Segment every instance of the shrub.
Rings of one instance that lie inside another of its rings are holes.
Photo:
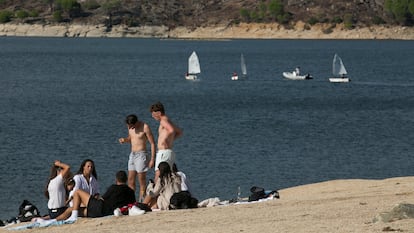
[[[98,9],[100,7],[99,3],[95,0],[88,0],[82,3],[82,7],[85,9],[90,10]]]
[[[37,10],[33,10],[29,12],[29,17],[38,17],[39,15],[38,11]]]
[[[314,18],[316,17],[311,17],[308,21],[308,22],[310,25],[314,25],[319,22],[318,19]]]
[[[254,11],[250,13],[250,19],[255,22],[258,22],[259,16],[258,18],[258,13]]]
[[[385,24],[386,23],[382,18],[378,16],[374,16],[372,19],[372,23],[377,25],[381,24]]]
[[[414,16],[414,1],[412,0],[410,0],[408,7],[408,10],[411,15]]]
[[[53,13],[53,20],[57,22],[61,22],[63,21],[62,12],[59,10],[55,11]]]
[[[240,10],[240,15],[242,19],[243,20],[249,22],[250,20],[250,13],[247,9],[243,8]]]
[[[339,24],[343,22],[343,21],[339,16],[335,16],[332,20],[332,23]]]
[[[29,13],[27,11],[23,10],[18,10],[15,14],[16,17],[20,19],[23,19],[28,17],[29,15]]]
[[[269,4],[268,8],[271,16],[275,19],[280,18],[278,17],[283,16],[284,12],[284,8],[283,3],[279,0],[272,0]]]
[[[412,16],[414,12],[414,0],[386,0],[384,3],[384,7],[385,11],[391,15],[397,22],[401,24],[405,24],[409,21],[410,21]]]
[[[4,11],[0,11],[0,23],[6,23],[10,21],[11,21],[11,19],[13,15],[13,13],[7,10],[2,10]]]
[[[353,16],[350,14],[345,14],[344,17],[344,25],[346,29],[353,29],[354,27],[354,23]]]
[[[103,9],[107,11],[107,12],[111,12],[116,10],[120,8],[122,4],[120,0],[106,0],[102,5]]]

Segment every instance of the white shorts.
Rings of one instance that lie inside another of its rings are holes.
[[[148,153],[145,151],[140,151],[138,152],[131,152],[129,157],[128,166],[128,171],[137,171],[138,173],[147,172],[148,170],[148,162],[149,164]]]
[[[158,166],[161,162],[167,162],[170,166],[172,170],[173,165],[175,162],[175,153],[170,149],[165,149],[163,150],[159,150],[156,155],[155,168],[156,172],[158,169],[159,171]]]

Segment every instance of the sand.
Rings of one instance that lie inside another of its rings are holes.
[[[414,177],[402,177],[381,180],[362,180],[358,179],[346,180],[335,180],[295,187],[279,190],[280,198],[258,203],[208,207],[194,209],[151,212],[138,216],[123,216],[119,217],[111,216],[93,219],[83,218],[72,224],[27,230],[23,232],[104,232],[207,232],[219,232],[223,233],[230,232],[304,232],[308,233],[317,232],[384,232],[388,231],[399,232],[414,232],[414,218],[396,219],[392,222],[374,221],[381,213],[390,212],[397,204],[406,203],[414,204]],[[0,232],[11,232],[3,228]]]

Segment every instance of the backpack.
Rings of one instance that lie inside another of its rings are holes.
[[[181,191],[176,193],[175,193],[171,196],[170,201],[169,209],[182,209],[197,208],[198,202],[198,201],[196,198],[192,197],[190,193],[187,191]]]
[[[259,187],[255,186],[254,186],[250,189],[251,193],[251,194],[248,199],[249,202],[253,201],[257,201],[258,200],[266,197],[265,191],[264,188]]]
[[[265,191],[264,188],[259,187],[255,186],[253,186],[250,190],[251,192],[251,196],[250,194],[248,201],[250,201],[248,202],[255,201],[259,200],[263,198],[267,198],[271,195],[275,198],[279,199],[280,198],[279,194],[277,190],[269,191]]]
[[[21,222],[27,222],[31,220],[32,218],[36,217],[40,217],[40,213],[37,207],[27,200],[24,200],[20,206],[19,209],[19,214],[17,217],[17,219]]]

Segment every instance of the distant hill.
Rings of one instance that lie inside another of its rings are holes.
[[[319,23],[343,23],[348,28],[369,26],[375,24],[413,26],[414,0],[324,0],[181,0],[158,0],[154,1],[146,0],[64,0],[0,0],[0,23],[14,22],[12,23],[48,24],[62,22],[88,24],[104,24],[110,27],[116,25],[139,26],[165,26],[172,28],[179,26],[194,28],[208,26],[237,24],[242,22],[251,23],[269,23],[276,22],[282,24],[287,28],[300,20],[310,26]]]

